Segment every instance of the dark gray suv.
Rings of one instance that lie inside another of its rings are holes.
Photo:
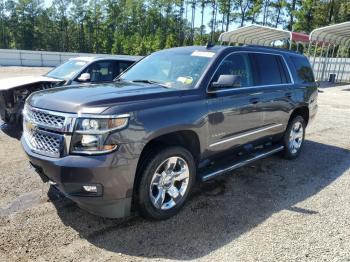
[[[22,144],[33,166],[45,182],[49,182],[81,207],[95,214],[108,217],[123,217],[136,210],[146,218],[165,219],[177,213],[186,201],[196,181],[205,181],[262,158],[278,152],[286,158],[293,159],[299,155],[303,146],[306,127],[317,111],[317,86],[307,58],[295,52],[255,46],[237,47],[218,46],[210,47],[193,46],[170,49],[151,54],[121,75],[115,83],[81,86],[60,87],[34,93],[27,99],[24,111],[24,128]]]

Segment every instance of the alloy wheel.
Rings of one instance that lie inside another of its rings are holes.
[[[184,159],[180,157],[174,156],[170,157],[161,163],[156,169],[151,181],[149,193],[151,201],[154,207],[158,209],[165,210],[171,209],[181,202],[188,189],[189,179],[190,175],[188,165]]]
[[[304,133],[304,128],[302,123],[298,121],[294,123],[294,124],[292,127],[289,138],[289,148],[292,154],[296,154],[299,150],[301,147],[303,141]]]

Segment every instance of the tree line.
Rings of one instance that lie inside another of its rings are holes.
[[[144,55],[160,49],[184,45],[203,44],[210,40],[214,42],[218,39],[219,34],[231,28],[252,24],[259,24],[307,33],[318,27],[350,20],[350,0],[187,0],[156,0],[144,1],[136,0],[54,0],[49,4],[43,0],[0,0],[0,48],[72,52],[105,53],[140,55]]]

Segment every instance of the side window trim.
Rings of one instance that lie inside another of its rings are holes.
[[[284,56],[280,54],[271,53],[267,52],[251,51],[233,51],[226,55],[219,64],[216,68],[210,79],[208,85],[207,83],[206,92],[209,93],[214,93],[231,91],[233,90],[232,88],[228,89],[217,90],[209,91],[210,84],[211,84],[216,73],[223,62],[226,58],[235,53],[248,53],[248,55],[255,54],[266,54],[273,55],[281,57],[284,64],[287,70],[289,76],[290,82],[288,83],[279,84],[265,85],[258,85],[243,87],[239,88],[239,90],[246,89],[254,89],[263,87],[284,86],[290,85],[295,83],[295,82],[288,64]],[[250,63],[253,65],[252,67],[254,70],[254,64],[255,63]],[[255,82],[255,80],[253,77],[253,81]],[[253,76],[254,78],[254,73]]]

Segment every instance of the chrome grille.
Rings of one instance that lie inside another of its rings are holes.
[[[33,129],[29,130],[26,127],[24,130],[24,135],[32,150],[37,153],[49,156],[55,157],[59,157],[60,155],[63,140],[63,136],[62,136],[52,133],[47,132],[45,131]]]
[[[26,105],[23,114],[23,135],[28,145],[32,151],[46,156],[55,157],[60,157],[64,142],[64,134],[63,134],[66,129],[66,124],[68,119],[61,113],[52,112],[30,107],[31,106]]]
[[[35,110],[31,110],[27,113],[29,113],[29,117],[36,123],[40,125],[57,128],[60,129],[64,127],[65,119],[65,117],[63,116],[50,114],[42,111]]]

